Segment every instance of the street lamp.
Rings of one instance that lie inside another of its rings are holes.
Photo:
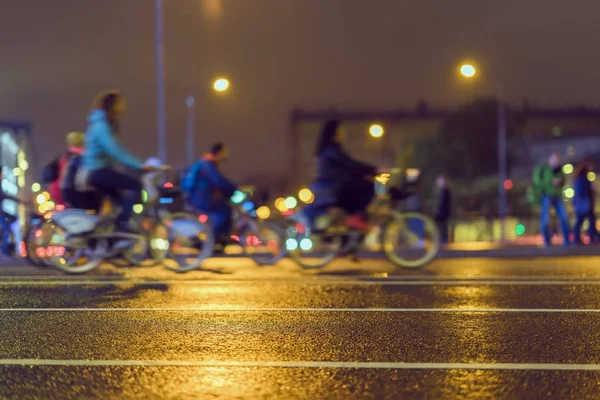
[[[372,124],[369,128],[369,134],[374,138],[381,138],[384,134],[384,130],[382,126],[378,124]]]
[[[224,78],[219,78],[215,80],[213,84],[213,89],[217,92],[221,92],[219,93],[225,92],[229,89],[230,83],[228,79]]]
[[[507,191],[504,183],[508,180],[507,151],[506,113],[503,98],[503,94],[502,85],[497,80],[496,89],[497,111],[497,136],[498,158],[498,186],[499,206],[498,210],[501,223],[501,241],[504,241],[506,236],[506,219],[508,207],[507,204]],[[460,72],[462,76],[468,79],[473,78],[477,72],[475,67],[469,63],[463,63],[460,68]]]

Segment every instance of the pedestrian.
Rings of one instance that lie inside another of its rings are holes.
[[[11,223],[14,222],[14,218],[6,214],[3,208],[4,200],[11,200],[23,204],[29,204],[29,203],[5,192],[3,188],[0,188],[0,228],[2,233],[1,237],[0,254],[0,260],[5,260],[11,256],[10,250],[11,242]],[[2,170],[0,167],[0,183],[2,180]]]
[[[436,180],[436,183],[438,191],[438,204],[435,219],[440,233],[441,241],[444,245],[449,243],[449,222],[451,214],[451,202],[452,204],[451,194],[447,177],[443,175],[439,175]]]
[[[581,230],[584,222],[587,218],[589,224],[588,235],[591,242],[597,240],[598,234],[596,227],[596,217],[594,211],[594,195],[592,185],[587,176],[591,171],[591,167],[589,163],[585,162],[580,165],[575,173],[573,183],[574,196],[573,199],[573,206],[576,216],[576,222],[574,228],[574,242],[581,245]]]
[[[570,246],[570,231],[566,207],[563,202],[562,195],[565,179],[559,154],[554,153],[549,156],[548,161],[539,165],[534,169],[532,182],[535,192],[539,194],[539,199],[541,207],[540,225],[544,240],[545,247],[551,246],[550,221],[550,214],[551,208],[554,208],[559,219],[564,240],[564,246]]]

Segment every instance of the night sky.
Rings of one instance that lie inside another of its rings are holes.
[[[413,107],[419,98],[438,106],[450,106],[470,98],[477,93],[491,93],[494,80],[502,80],[508,100],[518,103],[524,98],[543,105],[599,104],[600,50],[600,0],[409,0],[166,0],[167,71],[169,160],[173,165],[184,159],[185,97],[190,94],[197,95],[198,114],[197,127],[198,155],[215,139],[229,142],[233,157],[225,168],[235,178],[262,173],[278,174],[287,167],[287,113],[295,106],[311,109],[330,106],[377,108]],[[0,0],[0,119],[24,119],[34,122],[35,143],[43,162],[60,152],[66,131],[85,129],[85,118],[95,93],[103,89],[120,88],[126,95],[130,106],[123,125],[122,140],[137,154],[144,157],[156,154],[154,34],[154,0]],[[482,64],[481,80],[466,87],[456,76],[456,64],[465,58],[475,58]],[[210,89],[211,80],[222,73],[231,77],[232,91],[226,96],[215,96]]]

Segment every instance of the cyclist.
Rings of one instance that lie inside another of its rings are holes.
[[[220,164],[228,158],[228,148],[222,143],[217,143],[212,146],[210,153],[204,155],[202,159],[191,167],[182,184],[182,189],[187,195],[189,204],[197,210],[208,215],[209,220],[212,224],[214,234],[218,244],[225,245],[229,242],[229,238],[232,222],[232,211],[230,203],[230,199],[237,189],[236,185],[230,182],[219,169]]]
[[[49,184],[48,191],[53,201],[57,205],[64,205],[64,200],[61,185],[68,165],[71,159],[82,154],[83,150],[85,134],[80,132],[70,132],[66,137],[67,151],[65,154],[54,160],[49,164],[45,168],[47,176],[53,175],[53,179]]]
[[[140,179],[125,174],[114,169],[115,161],[135,171],[152,171],[152,167],[144,166],[142,162],[119,143],[117,136],[120,132],[120,119],[126,108],[125,98],[119,91],[110,91],[99,94],[94,101],[91,113],[88,117],[88,128],[86,134],[85,150],[83,155],[82,164],[83,169],[87,175],[87,183],[107,195],[116,203],[120,205],[121,211],[117,218],[117,229],[126,232],[130,232],[129,223],[134,205],[142,188]]]
[[[376,167],[353,159],[345,153],[342,147],[344,139],[344,133],[337,120],[330,120],[325,123],[322,129],[319,141],[317,145],[315,154],[318,158],[317,177],[311,185],[311,189],[315,195],[315,202],[305,209],[310,219],[318,216],[331,207],[341,207],[347,214],[345,224],[354,229],[368,231],[369,227],[366,218],[366,211],[367,207],[374,197],[375,192],[373,178],[380,172]]]

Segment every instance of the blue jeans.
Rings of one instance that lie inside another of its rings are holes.
[[[2,234],[1,241],[2,239],[1,250],[2,254],[6,255],[10,255],[10,249],[9,251],[11,231],[11,226],[9,222],[4,214],[4,212],[0,212],[0,229],[2,229]]]
[[[570,232],[566,208],[561,197],[557,196],[555,197],[543,196],[541,206],[541,230],[543,234],[545,245],[551,245],[551,237],[549,228],[550,222],[550,212],[552,206],[555,210],[560,222],[565,244],[566,245],[570,244],[569,236]]]
[[[574,228],[574,241],[577,243],[581,243],[581,229],[585,220],[588,219],[589,224],[588,233],[590,240],[594,240],[598,235],[596,228],[596,217],[593,210],[591,210],[587,213],[577,214],[576,222]]]

